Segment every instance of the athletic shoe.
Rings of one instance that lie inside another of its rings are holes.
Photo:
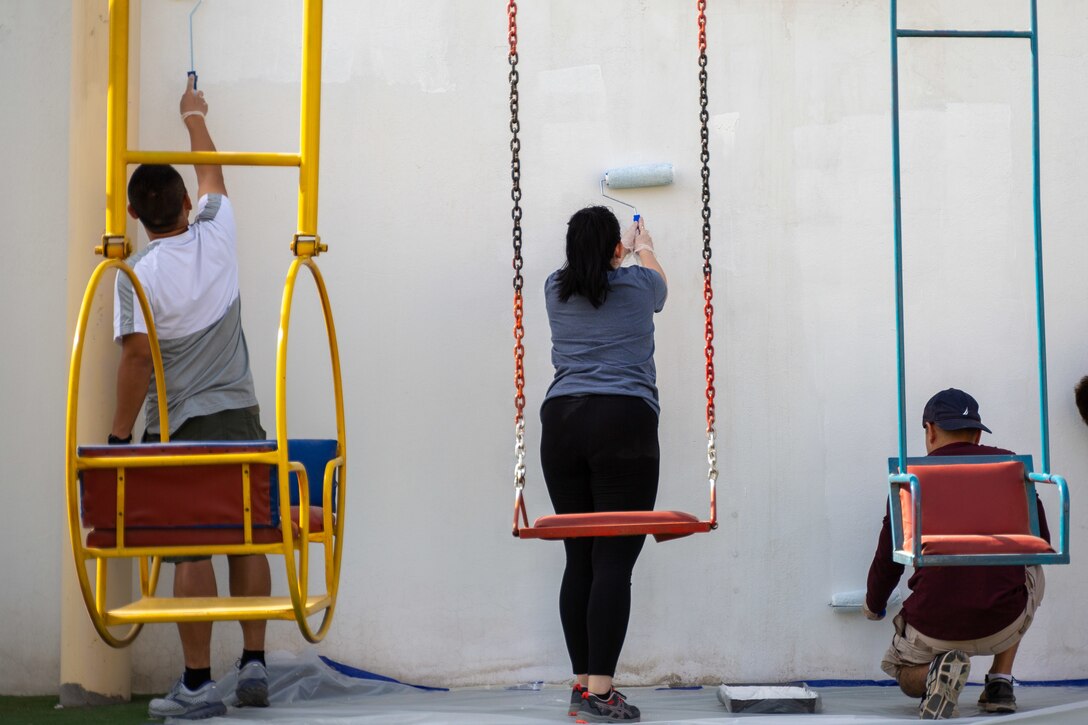
[[[244,666],[240,666],[236,688],[236,696],[239,707],[265,707],[269,706],[268,691],[268,678],[266,666],[258,660],[252,660]]]
[[[201,719],[225,715],[227,711],[225,704],[218,699],[214,681],[206,682],[195,690],[191,690],[185,686],[183,680],[179,679],[170,692],[162,698],[152,699],[149,704],[148,716],[154,718]]]
[[[1016,712],[1017,706],[1012,683],[1004,678],[991,678],[988,674],[985,685],[978,702],[979,707],[984,711],[990,713],[1011,713]]]
[[[581,706],[583,695],[586,691],[586,689],[578,683],[575,683],[572,688],[568,713],[569,716],[576,716]]]
[[[587,690],[583,695],[583,699],[578,714],[579,721],[590,722],[640,722],[640,712],[638,708],[627,703],[622,694],[613,688],[607,698],[603,698]]]
[[[952,650],[934,658],[928,672],[926,682],[926,694],[919,707],[919,719],[943,719],[958,717],[958,698],[967,680],[970,669],[970,657],[960,650]]]

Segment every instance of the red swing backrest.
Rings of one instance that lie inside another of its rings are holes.
[[[908,466],[908,472],[918,477],[921,491],[923,544],[929,553],[979,553],[1025,547],[1033,551],[1051,551],[1050,547],[1032,531],[1023,464],[1019,460],[965,465],[926,465]],[[909,486],[901,486],[900,494],[905,551],[912,549],[913,513]],[[933,551],[934,547],[951,550],[941,552]]]

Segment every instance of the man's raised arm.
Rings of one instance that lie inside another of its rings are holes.
[[[208,108],[202,91],[196,91],[194,87],[195,81],[194,76],[189,76],[186,90],[180,101],[180,114],[189,134],[192,151],[215,151],[216,149],[207,127],[205,119]],[[227,194],[221,165],[211,165],[201,164],[194,166],[197,178],[197,199],[208,193]]]

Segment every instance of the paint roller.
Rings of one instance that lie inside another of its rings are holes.
[[[195,69],[195,59],[193,45],[193,16],[201,4],[203,0],[198,0],[192,9],[189,14],[189,34],[190,56],[190,70],[186,73],[193,78],[193,87],[196,91],[198,78]]]
[[[833,594],[829,603],[832,608],[844,611],[859,611],[864,603],[866,594],[866,590],[854,590],[852,591],[840,592]],[[896,605],[902,602],[902,595],[898,589],[892,591],[892,594],[888,601],[888,606]]]
[[[652,187],[673,184],[673,165],[666,163],[654,163],[626,167],[622,167],[606,170],[600,182],[601,195],[605,198],[626,206],[632,209],[634,221],[639,221],[640,217],[635,206],[605,193],[606,185],[610,190]]]

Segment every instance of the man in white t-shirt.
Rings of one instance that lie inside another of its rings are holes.
[[[129,213],[142,224],[151,243],[128,260],[147,294],[162,353],[171,440],[264,440],[241,320],[234,216],[220,165],[195,165],[198,187],[197,215],[191,225],[188,218],[193,206],[181,176],[172,166],[143,164],[134,171],[128,187]],[[158,441],[160,424],[150,345],[145,321],[129,278],[119,274],[115,288],[114,335],[122,350],[117,375],[116,407],[109,443],[129,444],[140,407],[146,398],[144,442]],[[149,716],[191,719],[223,715],[227,709],[216,693],[210,670],[212,622],[178,623],[185,664],[184,674],[165,697],[151,700]],[[236,695],[240,705],[268,706],[268,688],[264,655],[266,622],[262,621],[242,621],[243,645]],[[174,595],[180,597],[215,597],[218,591],[210,557],[179,557],[166,559],[175,565]],[[271,590],[271,576],[266,556],[228,556],[232,596],[268,596]],[[180,103],[181,118],[188,132],[192,151],[216,150],[205,123],[207,104],[191,78]]]

